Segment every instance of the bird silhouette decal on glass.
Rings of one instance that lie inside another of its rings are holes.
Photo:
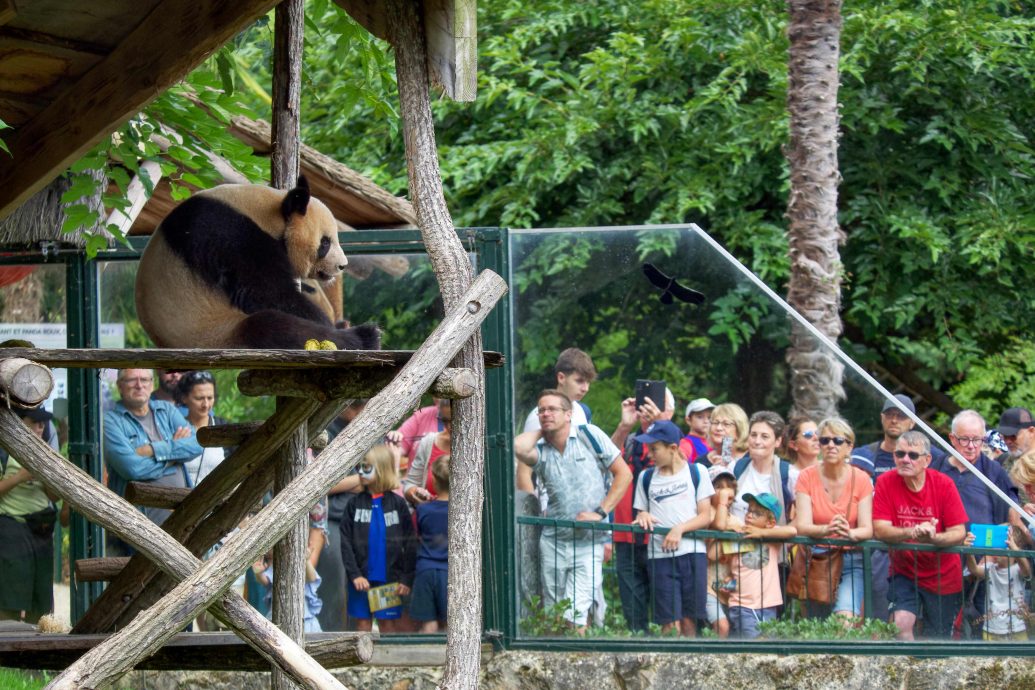
[[[643,263],[643,271],[649,282],[661,292],[659,298],[662,303],[668,305],[673,304],[674,299],[678,299],[683,302],[697,304],[705,302],[705,295],[697,291],[682,285],[674,278],[667,276],[651,263]]]

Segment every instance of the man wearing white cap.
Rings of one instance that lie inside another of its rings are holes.
[[[711,413],[715,406],[706,398],[699,398],[691,401],[687,406],[685,418],[689,431],[680,442],[680,449],[689,462],[696,462],[699,457],[706,458],[708,453],[712,450],[707,444],[706,439],[709,432]]]

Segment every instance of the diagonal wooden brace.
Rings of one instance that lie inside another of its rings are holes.
[[[138,662],[151,654],[220,595],[238,574],[283,535],[295,520],[342,478],[385,433],[412,407],[480,325],[491,309],[507,290],[505,281],[493,272],[484,271],[392,382],[369,401],[366,407],[303,474],[268,504],[246,527],[229,538],[220,550],[181,583],[161,602],[150,608],[147,616],[137,616],[128,626],[112,636],[63,672],[47,688],[68,690],[109,684]]]
[[[171,574],[183,578],[196,571],[202,562],[130,504],[101,485],[82,470],[69,463],[26,427],[12,409],[0,408],[0,444],[38,479],[44,483],[81,513],[133,545],[148,558]],[[216,595],[221,598],[214,610],[214,614],[229,625],[267,659],[283,669],[307,688],[339,688],[343,687],[334,677],[308,656],[306,652],[234,592],[228,591]],[[73,686],[79,688],[94,686],[87,682]]]
[[[316,401],[298,399],[266,420],[258,431],[254,434],[200,483],[164,523],[161,528],[177,542],[183,543],[214,508],[226,499],[238,484],[270,465],[269,459],[299,425],[320,407]],[[158,565],[137,553],[118,577],[113,580],[86,614],[73,628],[73,633],[98,633],[110,631],[123,613],[128,609],[135,613],[135,600],[158,573]]]

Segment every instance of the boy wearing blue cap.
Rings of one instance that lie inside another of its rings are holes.
[[[707,566],[706,549],[703,540],[682,538],[684,533],[707,528],[712,520],[711,497],[714,493],[709,474],[696,465],[689,464],[678,446],[683,436],[680,429],[670,421],[661,420],[654,423],[635,439],[647,447],[656,467],[642,471],[637,482],[633,506],[639,512],[633,523],[651,532],[656,527],[668,527],[666,536],[653,535],[648,548],[648,570],[654,602],[654,619],[666,632],[677,627],[683,636],[692,637],[696,635],[696,620],[706,618]]]
[[[729,600],[729,617],[732,636],[748,639],[758,638],[759,634],[758,626],[762,621],[775,619],[779,607],[783,602],[778,566],[781,544],[768,542],[757,544],[758,548],[747,550],[731,555],[730,569],[738,585]],[[744,494],[743,499],[748,505],[744,527],[735,528],[748,538],[759,539],[774,536],[773,532],[781,513],[780,501],[770,493]],[[787,531],[786,526],[779,529],[781,535]]]

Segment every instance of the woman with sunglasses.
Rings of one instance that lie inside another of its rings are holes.
[[[820,462],[802,471],[797,482],[795,523],[799,535],[819,540],[826,537],[859,542],[873,537],[872,511],[873,489],[868,473],[848,463],[855,440],[854,432],[845,420],[838,418],[827,418],[819,424]],[[837,585],[832,611],[838,616],[857,617],[862,614],[864,585],[863,558],[861,551],[842,546],[831,546],[832,549],[843,549],[843,565],[840,581]]]
[[[431,469],[439,459],[451,453],[451,430],[452,416],[451,401],[447,399],[440,399],[437,404],[438,412],[438,419],[443,431],[426,435],[418,444],[402,485],[404,495],[411,504],[416,505],[435,499],[435,494]]]
[[[215,379],[210,371],[191,371],[183,374],[180,378],[177,386],[179,398],[187,408],[186,418],[192,426],[195,433],[202,427],[226,424],[227,421],[214,415],[213,410],[216,397]],[[222,462],[226,455],[226,448],[205,448],[202,454],[184,463],[184,470],[187,476],[188,487],[193,488]]]
[[[785,436],[784,451],[785,456],[799,472],[817,463],[820,451],[818,428],[815,422],[808,418],[798,417],[790,420]]]

